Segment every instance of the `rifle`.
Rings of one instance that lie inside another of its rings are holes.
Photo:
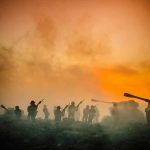
[[[84,103],[82,102],[86,100],[81,100],[83,101],[80,101],[76,107],[76,109],[77,111],[81,103]]]
[[[38,102],[37,107],[38,107],[39,103],[40,105],[43,100],[44,102],[44,100],[43,98],[42,100]]]
[[[8,110],[4,105],[1,105],[1,108],[5,109],[5,111],[9,111]]]
[[[109,103],[111,103],[112,104],[116,102],[108,102],[100,100],[92,99],[91,100],[91,101],[96,102]]]
[[[69,105],[69,104],[65,106],[62,111],[62,115],[64,116],[65,111]]]
[[[146,102],[150,102],[150,100],[148,99],[147,99],[137,96],[134,95],[129,93],[124,93],[124,96],[132,98],[136,98],[142,100]]]

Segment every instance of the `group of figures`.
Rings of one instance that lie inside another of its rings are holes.
[[[110,110],[110,112],[111,116],[104,117],[102,120],[102,123],[105,124],[111,124],[115,126],[119,125],[120,124],[124,124],[132,122],[137,122],[141,123],[144,122],[145,118],[143,112],[138,109],[139,104],[136,102],[132,100],[128,100],[130,101],[118,102],[112,102],[113,105],[112,106]],[[75,102],[70,102],[72,103],[67,105],[63,108],[60,107],[62,106],[56,106],[53,112],[54,114],[54,119],[56,124],[59,124],[65,119],[69,120],[73,122],[75,121],[75,116],[77,113],[79,109],[79,107],[83,102],[85,100],[81,100],[76,106]],[[99,111],[97,107],[98,106],[93,105],[91,106],[87,105],[83,110],[83,113],[82,122],[90,124],[97,123],[99,122]],[[27,119],[34,122],[36,118],[38,111],[38,107],[40,103],[44,100],[39,101],[36,105],[36,102],[32,100],[27,108],[27,110],[28,114]],[[147,102],[148,102],[148,106],[145,110],[146,114],[146,119],[148,124],[150,124],[150,100],[139,98],[141,99]],[[15,114],[16,119],[20,120],[22,116],[22,110],[18,107],[20,106],[15,106],[15,108],[13,111],[14,116]],[[48,120],[50,115],[50,114],[46,105],[44,105],[43,110],[44,116],[45,118],[43,119]],[[5,110],[6,115],[7,114],[13,113],[3,105],[0,106]],[[138,98],[134,96],[129,94],[126,94],[124,95],[130,97],[134,98]],[[65,114],[67,109],[67,118]],[[99,102],[103,102],[101,101],[96,101]]]
[[[59,124],[63,119],[67,119],[74,122],[75,121],[75,117],[78,111],[79,107],[83,102],[85,100],[81,100],[77,105],[74,104],[76,103],[72,101],[71,104],[66,105],[64,108],[61,108],[61,106],[57,106],[55,107],[53,112],[54,114],[54,119],[56,124]],[[98,122],[99,113],[97,107],[92,105],[92,106],[87,105],[85,109],[83,111],[83,122],[92,124],[94,122],[94,118]],[[36,102],[32,100],[27,108],[28,116],[27,114],[27,119],[34,122],[36,118],[38,111],[38,107],[40,103],[44,100],[39,101],[36,105]],[[5,114],[9,116],[13,114],[17,118],[15,119],[20,120],[22,116],[22,111],[19,106],[15,106],[15,109],[12,111],[11,111],[3,105],[0,106],[5,110]],[[43,106],[44,119],[47,120],[49,119],[50,114],[48,109],[46,105]],[[65,115],[66,109],[68,114],[67,117]]]

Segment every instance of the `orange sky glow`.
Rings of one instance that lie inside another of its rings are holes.
[[[0,0],[0,79],[1,83],[0,90],[0,102],[9,107],[14,106],[17,104],[25,110],[31,99],[39,100],[45,98],[45,102],[51,110],[54,105],[64,105],[73,100],[77,103],[82,99],[86,99],[86,103],[92,104],[89,99],[93,98],[107,100],[113,100],[117,101],[128,100],[128,98],[123,97],[123,92],[129,92],[147,98],[150,96],[150,18],[150,0],[59,0]],[[97,104],[101,106],[102,114],[108,114],[110,105],[102,104]],[[139,101],[142,110],[144,110],[146,103]]]

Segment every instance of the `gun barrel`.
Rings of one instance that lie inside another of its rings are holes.
[[[140,97],[129,93],[124,93],[124,96],[134,98],[142,100],[146,102],[150,102],[150,100],[145,98]]]
[[[111,104],[115,102],[110,102],[109,100],[109,102],[101,100],[91,99],[91,101],[96,102],[107,103],[111,103]]]
[[[5,111],[9,111],[8,110],[4,105],[1,105],[1,108],[5,109]]]

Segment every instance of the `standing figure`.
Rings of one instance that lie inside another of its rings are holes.
[[[60,106],[57,106],[54,111],[54,113],[55,121],[56,125],[60,124],[61,121],[63,116],[64,116],[65,112],[66,108],[67,110],[68,105],[66,105],[63,109],[62,111]]]
[[[75,116],[76,110],[77,112],[80,105],[84,100],[83,100],[79,102],[77,106],[75,106],[75,102],[72,101],[70,106],[68,108],[68,118],[74,121],[75,121]]]
[[[148,102],[148,106],[145,110],[146,114],[146,119],[148,124],[150,124],[150,102]]]
[[[48,120],[50,114],[48,110],[46,105],[44,105],[43,110],[45,118],[43,119]]]
[[[93,120],[96,114],[96,111],[94,106],[92,105],[89,111],[88,123],[91,124],[93,123]]]
[[[62,110],[61,112],[61,107],[59,106],[58,105],[54,111],[55,123],[57,125],[59,125],[60,124],[63,114]]]
[[[71,102],[71,104],[68,108],[68,118],[74,120],[75,119],[75,115],[76,109],[75,102]]]
[[[86,123],[88,122],[89,112],[90,108],[89,110],[89,105],[87,105],[85,109],[84,107],[83,114],[83,116],[82,121]]]
[[[20,106],[15,106],[15,108],[14,112],[17,120],[20,120],[22,115],[22,112],[20,108],[18,107]]]
[[[30,103],[30,107],[29,105],[27,109],[28,113],[28,120],[35,121],[36,116],[38,111],[37,110],[37,109],[39,105],[39,104],[44,100],[40,101],[39,102],[36,106],[35,101],[32,100]]]
[[[99,121],[100,114],[99,110],[97,106],[95,106],[96,113],[95,114],[94,123],[98,123]]]

